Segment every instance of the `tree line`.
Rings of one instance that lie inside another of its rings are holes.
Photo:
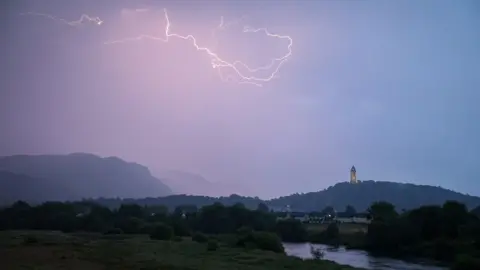
[[[442,261],[455,263],[455,269],[480,269],[480,223],[479,207],[469,212],[464,204],[454,201],[448,201],[440,206],[424,206],[408,211],[398,213],[392,204],[385,202],[378,202],[371,205],[369,211],[373,218],[372,223],[368,226],[368,230],[364,244],[364,248],[376,253],[404,256],[427,257]]]
[[[368,211],[372,218],[366,233],[355,232],[358,242],[353,243],[343,236],[336,223],[331,223],[324,231],[309,231],[306,225],[295,219],[281,220],[261,202],[254,211],[238,203],[231,206],[215,203],[199,208],[194,205],[177,206],[172,212],[165,206],[153,205],[143,206],[136,204],[123,204],[114,210],[91,202],[47,202],[33,206],[21,201],[0,210],[0,230],[59,230],[65,232],[84,231],[111,234],[149,234],[153,239],[170,240],[188,236],[199,242],[208,242],[213,235],[236,246],[261,248],[283,253],[281,241],[292,242],[316,242],[334,245],[344,244],[353,248],[359,248],[388,255],[427,257],[460,265],[458,269],[476,269],[480,264],[480,242],[480,214],[477,209],[469,212],[463,204],[453,201],[447,201],[441,206],[424,206],[408,211],[397,212],[394,206],[387,202],[376,202],[369,207]],[[349,212],[354,212],[354,207],[348,207]]]

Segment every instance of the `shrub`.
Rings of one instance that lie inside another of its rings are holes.
[[[453,261],[455,256],[455,248],[453,244],[450,240],[444,239],[439,239],[434,242],[434,258],[438,260],[442,260]]]
[[[143,228],[145,225],[144,221],[142,219],[134,217],[128,217],[122,219],[118,221],[118,223],[116,227],[118,227],[123,230],[126,234],[136,234],[141,233],[143,232]]]
[[[238,236],[237,244],[236,245],[240,247],[250,248],[254,248],[276,252],[280,253],[284,252],[284,249],[280,239],[277,234],[266,232],[257,232],[253,231],[253,232],[246,234]]]
[[[201,233],[197,232],[193,234],[192,239],[193,241],[201,243],[204,243],[208,241],[208,237],[205,235]]]
[[[308,236],[307,232],[304,226],[300,221],[292,219],[288,220],[282,220],[277,222],[276,226],[276,230],[281,239],[287,242],[304,242],[307,240]]]
[[[36,237],[32,236],[28,236],[24,238],[23,242],[28,245],[38,243],[39,241]]]
[[[314,260],[322,260],[324,258],[325,254],[325,252],[320,248],[316,248],[312,245],[310,245],[310,252]]]
[[[452,270],[465,270],[480,269],[480,259],[470,256],[466,255],[463,255],[456,257],[455,262],[452,268]]]
[[[211,238],[208,242],[207,246],[207,250],[210,251],[215,251],[217,250],[219,246],[217,241],[212,239]]]
[[[149,223],[145,224],[141,229],[141,233],[143,234],[147,234],[149,235],[153,233],[154,233],[156,227],[158,223]]]
[[[340,236],[341,241],[343,245],[347,248],[360,249],[364,249],[365,245],[366,233],[365,233],[361,231],[358,231],[351,234],[345,234]]]
[[[246,226],[242,226],[244,227],[241,227],[236,231],[237,235],[242,235],[244,236],[249,234],[253,232],[252,228]]]
[[[153,231],[150,235],[151,240],[152,239],[159,240],[168,240],[172,239],[173,235],[173,229],[169,226],[165,224],[161,223],[159,223],[154,227]]]
[[[338,225],[335,223],[330,223],[325,231],[313,231],[309,232],[308,237],[309,242],[314,243],[319,243],[333,245],[339,245],[340,243],[340,237]]]
[[[190,230],[187,223],[183,220],[179,220],[174,222],[173,221],[173,226],[174,234],[178,236],[190,236]]]
[[[253,232],[252,234],[254,242],[258,249],[267,250],[279,253],[283,253],[284,249],[282,243],[280,239],[277,234],[266,232]]]
[[[328,240],[335,240],[339,238],[339,228],[337,224],[335,223],[330,223],[327,228],[325,232],[326,235],[325,235]]]

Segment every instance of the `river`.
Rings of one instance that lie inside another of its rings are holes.
[[[408,262],[401,260],[385,257],[376,257],[369,255],[367,251],[345,249],[344,247],[334,248],[326,245],[303,243],[298,244],[296,243],[284,243],[285,251],[287,255],[294,256],[306,259],[308,258],[312,258],[310,246],[311,245],[316,248],[321,248],[324,252],[324,259],[336,262],[336,263],[356,267],[372,270],[445,270],[449,268],[442,268],[444,267],[433,266],[426,264]]]

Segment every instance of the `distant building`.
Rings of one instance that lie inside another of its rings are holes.
[[[355,166],[352,166],[351,170],[350,171],[350,183],[354,184],[358,183],[356,175],[356,170]]]
[[[276,214],[277,216],[277,220],[283,220],[294,219],[299,221],[303,223],[310,223],[312,218],[310,216],[307,212],[278,212]]]
[[[343,212],[335,213],[337,214],[332,216],[330,215],[323,215],[317,212],[275,212],[276,216],[277,216],[277,220],[283,220],[294,219],[304,223],[352,223],[369,224],[371,221],[371,216],[367,213],[363,213],[351,214]]]
[[[369,214],[367,213],[363,213],[351,214],[343,212],[337,213],[334,219],[336,223],[357,223],[368,224],[371,222],[371,218]]]

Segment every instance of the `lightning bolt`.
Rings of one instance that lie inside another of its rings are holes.
[[[89,15],[83,14],[81,16],[78,20],[73,21],[69,21],[64,19],[53,16],[49,14],[34,12],[28,12],[24,13],[20,13],[20,15],[28,15],[45,17],[58,22],[66,24],[70,26],[75,27],[79,26],[86,22],[90,22],[95,24],[97,25],[101,25],[105,22],[98,17],[90,17]]]
[[[168,14],[166,9],[164,9],[165,21],[166,21],[165,38],[148,35],[141,35],[136,37],[126,38],[119,40],[105,42],[104,44],[108,45],[134,41],[144,40],[145,39],[164,42],[168,42],[172,38],[177,38],[190,41],[197,51],[205,52],[211,59],[211,64],[213,68],[218,68],[219,75],[223,81],[234,80],[233,76],[231,76],[224,78],[221,71],[222,68],[230,68],[238,77],[238,82],[244,84],[252,84],[261,87],[265,83],[270,81],[278,76],[277,74],[282,66],[292,54],[292,49],[293,41],[291,37],[286,35],[280,35],[271,33],[265,28],[254,29],[249,27],[243,27],[243,33],[256,33],[260,32],[269,37],[288,40],[287,53],[280,57],[271,59],[269,64],[262,66],[253,68],[240,61],[229,62],[222,59],[219,55],[208,48],[199,46],[196,39],[193,35],[186,35],[186,36],[171,32],[171,25]],[[272,70],[269,75],[261,77],[245,74],[240,71],[240,66],[251,74],[261,71]],[[220,23],[212,33],[215,35],[216,31],[225,29],[229,24],[225,25],[222,16]]]
[[[220,17],[220,21],[219,25],[215,28],[211,30],[211,34],[213,39],[215,40],[215,44],[214,47],[218,46],[219,43],[217,37],[217,32],[226,30],[227,29],[233,25],[239,24],[241,21],[245,20],[247,16],[246,17],[245,15],[240,18],[236,20],[226,23],[224,21],[224,17],[222,16]]]

